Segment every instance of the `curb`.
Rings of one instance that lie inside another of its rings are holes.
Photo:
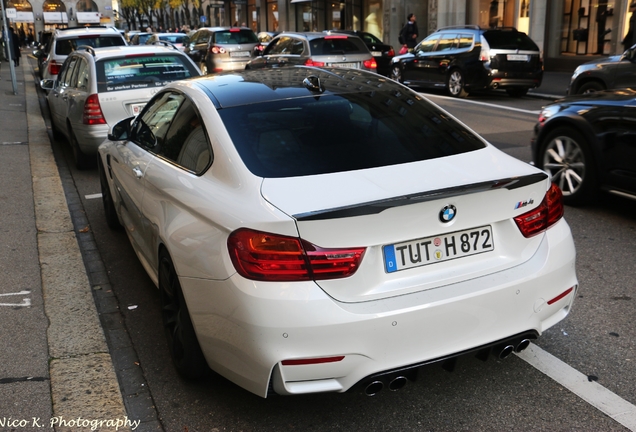
[[[132,430],[115,422],[128,420],[117,378],[99,318],[66,201],[60,177],[40,109],[36,90],[31,80],[31,62],[25,61],[22,66],[25,79],[26,105],[29,149],[37,236],[37,242],[45,313],[49,321],[47,336],[49,351],[49,369],[51,384],[52,414],[51,423],[57,431],[71,431],[83,428],[91,429],[95,421],[102,423],[93,430]]]

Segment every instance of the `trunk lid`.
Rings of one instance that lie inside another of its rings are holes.
[[[430,160],[363,170],[305,177],[281,178],[267,178],[263,180],[262,195],[269,202],[296,219],[300,237],[322,248],[367,247],[358,271],[348,278],[316,281],[331,297],[343,302],[357,302],[381,299],[439,287],[513,267],[530,259],[537,249],[544,235],[525,239],[511,218],[539,206],[549,185],[546,174],[489,146],[481,150]],[[443,221],[443,211],[456,213],[452,221]],[[392,266],[396,265],[409,267],[396,271]]]

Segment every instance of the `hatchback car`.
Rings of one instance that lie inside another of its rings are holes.
[[[198,30],[190,36],[185,51],[196,64],[198,64],[203,74],[244,69],[248,61],[256,56],[259,43],[256,35],[251,29],[242,27],[206,27]]]
[[[620,56],[611,56],[585,63],[577,67],[574,72],[567,90],[567,94],[571,95],[580,94],[608,89],[636,88],[636,45],[627,50]]]
[[[44,62],[46,66],[43,70],[42,79],[56,79],[62,65],[69,54],[76,50],[81,46],[89,46],[95,48],[119,46],[124,46],[128,44],[118,30],[112,27],[93,26],[91,27],[85,27],[61,29],[56,29],[52,36],[48,53]]]
[[[424,364],[470,352],[503,357],[527,347],[532,339],[567,316],[577,293],[574,244],[563,214],[560,191],[541,171],[494,148],[440,108],[404,86],[376,74],[358,70],[298,66],[218,74],[169,84],[148,103],[139,116],[119,122],[99,150],[99,170],[106,221],[111,226],[123,225],[135,251],[159,290],[163,321],[174,363],[180,374],[191,379],[207,374],[208,367],[263,398],[271,391],[287,394],[346,391],[358,383],[371,395],[385,386],[397,390]]]
[[[154,33],[146,40],[145,44],[150,45],[160,41],[167,42],[173,45],[182,51],[185,49],[184,42],[186,42],[187,38],[186,34],[182,33]]]
[[[428,36],[415,47],[413,52],[394,57],[392,61],[392,78],[405,84],[414,86],[445,89],[451,96],[463,97],[472,91],[491,89],[505,89],[510,96],[520,97],[526,94],[529,89],[539,87],[543,76],[543,64],[539,48],[527,35],[513,28],[491,29],[483,29],[476,26],[458,26],[443,28]]]
[[[158,46],[130,46],[96,49],[88,48],[77,50],[70,54],[61,69],[58,81],[43,80],[41,86],[49,92],[47,99],[51,114],[51,121],[54,134],[65,135],[72,147],[77,167],[81,169],[94,166],[95,156],[98,147],[106,138],[110,127],[120,120],[127,117],[137,115],[151,97],[168,82],[200,75],[200,71],[190,59],[174,47],[169,48]]]
[[[551,104],[542,109],[532,142],[533,159],[536,165],[549,173],[562,190],[566,204],[583,204],[594,200],[599,189],[636,200],[636,91],[628,89],[611,91],[603,91],[577,96],[569,97]]]
[[[369,32],[349,30],[333,30],[328,33],[341,33],[354,35],[359,37],[365,44],[371,53],[375,60],[377,65],[377,73],[385,76],[389,76],[391,72],[391,61],[395,55],[395,51],[391,45],[383,43],[379,38]]]
[[[322,67],[322,66],[361,69],[376,72],[377,68],[377,63],[362,40],[358,36],[343,34],[330,34],[314,32],[306,33],[284,33],[277,36],[271,41],[263,51],[262,55],[249,62],[247,68],[251,69],[299,65]]]

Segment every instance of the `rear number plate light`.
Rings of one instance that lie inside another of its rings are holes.
[[[383,246],[385,271],[389,273],[464,257],[494,250],[494,241],[491,226],[483,226],[477,228],[403,242],[402,243]]]

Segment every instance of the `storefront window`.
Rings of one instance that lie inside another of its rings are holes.
[[[277,0],[267,0],[267,31],[276,32],[280,31],[279,28],[279,16]]]
[[[256,7],[255,0],[248,0],[247,11],[247,26],[251,29],[256,33],[260,30],[258,24],[258,12]]]
[[[340,2],[330,2],[329,5],[327,21],[328,24],[327,29],[340,30],[345,29],[345,15],[344,17],[345,9],[345,4]]]
[[[565,0],[561,36],[561,53],[582,55],[589,54],[611,54],[611,33],[614,22],[614,5],[607,0]]]
[[[377,36],[377,37],[382,38],[383,32],[383,4],[382,0],[369,0],[368,7],[365,14],[364,23],[364,31],[371,33]]]

